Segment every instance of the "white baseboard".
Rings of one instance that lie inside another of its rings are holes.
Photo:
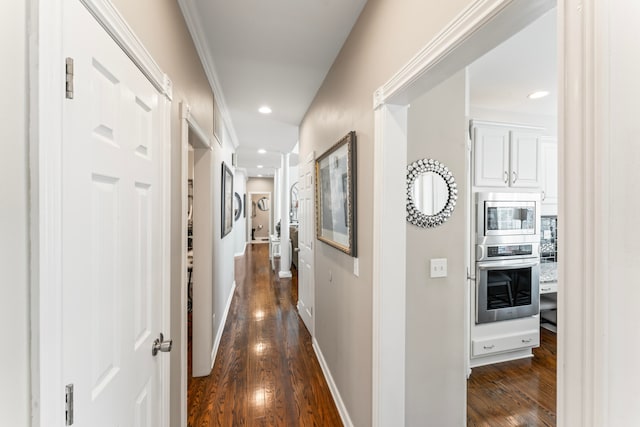
[[[319,347],[317,340],[313,337],[313,348],[327,382],[343,423],[345,427],[352,427],[354,426],[351,420],[346,407],[337,388],[325,359]]]
[[[243,248],[242,252],[234,254],[234,257],[240,257],[245,255],[247,246],[247,242],[245,242]]]
[[[281,278],[292,278],[292,274],[290,270],[288,271],[280,271],[278,274],[280,279]]]
[[[230,308],[233,298],[236,286],[236,283],[234,279],[232,286],[220,324],[217,331],[214,344],[212,349],[211,362],[211,369],[213,369],[218,352],[219,346],[222,336]]]

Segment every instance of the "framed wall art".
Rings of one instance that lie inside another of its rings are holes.
[[[351,131],[327,151],[318,158],[315,163],[316,183],[316,233],[319,240],[353,257],[357,257],[356,196],[356,138],[355,131]]]
[[[233,175],[231,170],[223,161],[222,166],[222,219],[221,221],[222,225],[221,236],[224,237],[230,232],[233,226],[234,217],[233,210],[234,195],[233,188]]]

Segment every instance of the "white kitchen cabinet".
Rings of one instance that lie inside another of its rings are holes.
[[[500,353],[527,348],[534,348],[539,346],[539,328],[507,335],[498,336],[482,339],[472,340],[472,356],[482,356],[496,353]]]
[[[549,138],[543,138],[541,142],[541,184],[542,192],[541,196],[542,206],[542,215],[557,215],[558,195],[558,163],[557,144],[555,139]]]
[[[489,187],[540,188],[540,133],[543,128],[492,122],[472,121],[471,126],[473,130],[474,144],[473,150],[474,156],[474,186],[479,187]]]

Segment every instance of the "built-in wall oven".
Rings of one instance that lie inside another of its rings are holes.
[[[535,193],[477,193],[476,200],[477,219],[476,224],[476,323],[485,323],[531,316],[539,313],[540,197]]]

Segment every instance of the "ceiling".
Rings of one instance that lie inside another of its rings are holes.
[[[557,60],[556,9],[554,8],[524,29],[474,62],[469,67],[470,95],[470,104],[474,107],[525,114],[552,116],[557,116]],[[527,98],[527,95],[540,90],[550,91],[549,96],[534,100]]]
[[[292,152],[291,165],[297,164],[298,126],[367,0],[178,0],[212,86],[238,155],[238,166],[247,170],[248,176],[271,176],[281,163],[280,152]],[[557,103],[556,15],[555,8],[469,66],[471,107],[515,113],[555,116]],[[548,90],[551,95],[537,100],[528,99],[527,95],[538,90]],[[271,107],[272,113],[268,115],[259,114],[258,108],[264,105]],[[258,149],[268,150],[263,154],[258,153]]]
[[[292,152],[298,141],[298,126],[367,0],[178,0],[183,12],[233,140],[237,144],[238,166],[247,170],[249,176],[272,176],[275,168],[280,166],[280,152]],[[259,114],[258,108],[267,104],[273,111],[268,115]],[[297,155],[293,154],[291,164],[297,164]],[[268,150],[266,154],[256,153],[259,148]]]

